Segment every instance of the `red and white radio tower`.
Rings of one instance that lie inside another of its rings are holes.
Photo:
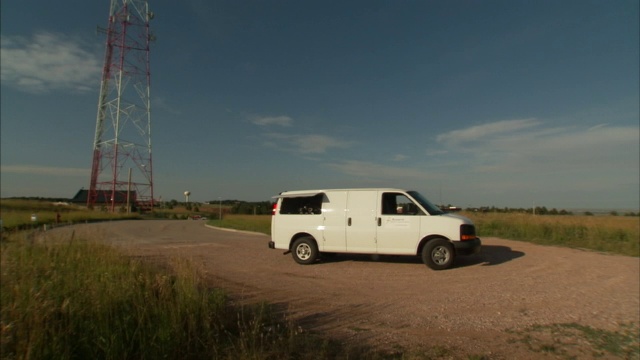
[[[134,206],[141,210],[147,210],[153,207],[153,188],[151,140],[150,82],[149,43],[155,40],[150,30],[149,23],[153,16],[148,7],[147,1],[133,0],[111,0],[108,28],[103,30],[107,33],[106,47],[97,114],[90,184],[87,200],[87,207],[104,206],[115,212],[116,207]]]

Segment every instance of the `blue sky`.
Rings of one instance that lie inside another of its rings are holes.
[[[151,49],[152,138],[155,196],[182,201],[186,189],[194,202],[221,199],[263,201],[284,190],[349,187],[403,187],[420,191],[435,202],[471,206],[639,209],[640,205],[639,1],[254,1],[165,0],[148,2],[156,16],[150,25],[157,38]],[[82,186],[88,189],[105,35],[96,33],[96,26],[107,27],[109,0],[55,2],[24,0],[1,3],[1,196],[72,197]]]

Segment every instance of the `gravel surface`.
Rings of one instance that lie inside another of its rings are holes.
[[[351,344],[367,345],[385,350],[396,349],[438,348],[445,358],[465,358],[472,355],[494,359],[585,358],[635,358],[637,354],[623,355],[601,351],[578,330],[583,325],[603,334],[622,332],[629,327],[637,331],[640,320],[640,262],[638,258],[603,254],[589,251],[544,246],[495,238],[483,238],[482,254],[458,258],[453,270],[431,271],[416,257],[337,255],[313,265],[301,266],[280,250],[267,249],[269,237],[265,235],[216,229],[196,220],[175,221],[155,220],[151,221],[126,221],[81,225],[49,232],[76,231],[76,238],[86,232],[123,248],[132,255],[157,259],[184,257],[201,267],[213,285],[228,290],[238,302],[267,301],[287,309],[306,331],[316,331]],[[566,331],[558,331],[555,324],[571,324]]]

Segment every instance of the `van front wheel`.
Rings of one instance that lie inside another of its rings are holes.
[[[314,263],[318,257],[318,251],[317,246],[313,238],[306,236],[298,239],[293,243],[292,250],[292,255],[295,261],[300,264],[305,264],[303,265]]]
[[[422,260],[428,267],[434,270],[442,270],[447,269],[453,266],[455,255],[452,244],[448,241],[441,238],[430,240],[425,246],[422,251]]]

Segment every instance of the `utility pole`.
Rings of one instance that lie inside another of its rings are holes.
[[[113,213],[117,204],[124,205],[126,191],[129,186],[133,189],[131,201],[141,210],[150,210],[154,206],[151,146],[150,65],[149,59],[150,43],[155,39],[150,30],[149,22],[155,16],[149,9],[147,1],[137,0],[111,0],[107,29],[100,29],[107,36],[99,98],[93,147],[93,156],[87,206],[92,207],[98,204],[105,204]],[[126,173],[122,169],[132,168],[131,180],[127,180]]]

